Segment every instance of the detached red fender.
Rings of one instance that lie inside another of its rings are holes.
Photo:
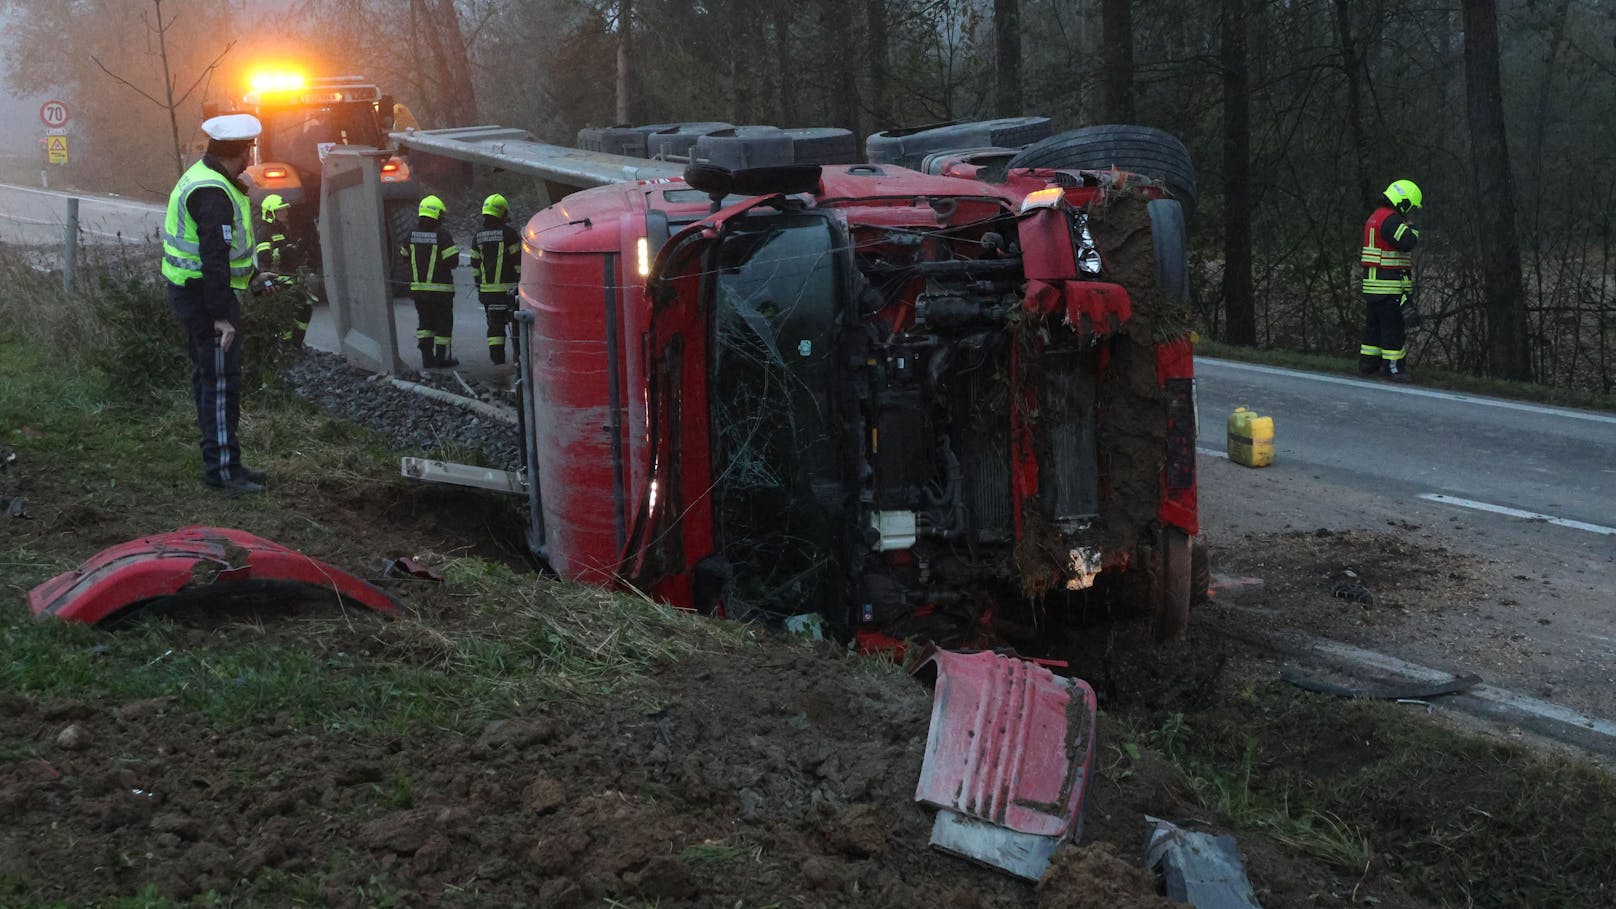
[[[185,591],[252,580],[301,583],[329,590],[339,597],[382,612],[397,613],[398,607],[388,594],[350,573],[269,540],[237,529],[192,526],[127,542],[103,550],[76,569],[42,583],[28,593],[30,608],[37,618],[52,617],[94,625],[132,604]]]
[[[1080,834],[1084,796],[1092,774],[1097,704],[1092,688],[1080,679],[1060,677],[1035,663],[991,652],[959,653],[933,648],[926,653],[916,674],[935,675],[933,710],[916,800],[939,809],[931,835],[931,845],[1035,881],[1041,878],[1057,845]]]

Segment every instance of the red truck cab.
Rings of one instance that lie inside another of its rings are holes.
[[[1164,635],[1181,635],[1189,606],[1196,516],[1193,362],[1183,304],[1183,213],[1154,185],[1125,173],[1021,169],[988,183],[967,163],[933,176],[891,165],[788,166],[736,171],[693,164],[684,180],[623,183],[577,192],[526,224],[520,299],[532,548],[565,577],[599,583],[628,582],[682,608],[764,619],[819,612],[839,635],[875,649],[923,638],[954,645],[1047,634],[1090,598],[1125,590],[1147,599]]]

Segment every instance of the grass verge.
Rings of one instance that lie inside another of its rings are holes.
[[[1616,830],[1616,779],[1592,764],[1471,736],[1408,714],[1406,707],[1381,702],[1337,700],[1300,692],[1276,682],[1251,686],[1198,713],[1161,716],[1114,752],[1110,773],[1129,773],[1145,747],[1170,760],[1189,796],[1239,830],[1262,832],[1287,847],[1312,855],[1354,880],[1373,869],[1400,877],[1412,893],[1439,905],[1494,907],[1608,906],[1616,903],[1616,852],[1610,848],[1610,831]]]

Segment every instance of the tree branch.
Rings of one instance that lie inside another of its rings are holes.
[[[204,69],[194,82],[175,102],[176,106],[183,103],[205,78],[207,78],[223,58],[233,47],[236,41],[232,40],[226,46]]]
[[[168,109],[165,104],[127,80],[111,71],[95,56],[91,54],[90,59],[109,77],[133,90],[160,108]]]

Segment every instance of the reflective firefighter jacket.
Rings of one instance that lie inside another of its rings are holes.
[[[522,243],[518,232],[502,219],[489,216],[484,218],[483,228],[475,235],[471,258],[480,294],[509,294],[516,288],[519,277]]]
[[[1401,214],[1388,205],[1381,205],[1365,223],[1360,264],[1365,268],[1362,292],[1367,295],[1402,295],[1412,290],[1411,255],[1419,240],[1419,232],[1404,220]]]
[[[257,267],[261,270],[270,270],[284,272],[292,272],[304,264],[303,246],[280,231],[280,227],[277,225],[272,229],[277,231],[256,245],[255,256]]]
[[[411,280],[410,287],[411,292],[437,292],[454,293],[452,270],[458,263],[459,250],[450,234],[436,219],[421,218],[410,236],[408,245],[400,251],[409,260]]]

